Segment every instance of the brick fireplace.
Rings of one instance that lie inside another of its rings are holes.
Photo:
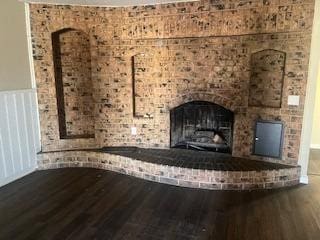
[[[107,146],[134,146],[148,148],[169,148],[177,143],[170,140],[171,130],[170,111],[191,102],[205,102],[215,104],[233,113],[232,138],[225,133],[222,137],[229,147],[228,151],[234,156],[267,161],[278,161],[289,164],[297,164],[298,158],[307,76],[314,1],[238,1],[223,0],[219,1],[202,0],[198,2],[122,8],[89,7],[31,4],[30,11],[32,26],[33,53],[38,92],[43,152],[77,149],[89,149]],[[255,120],[283,121],[285,128],[283,149],[281,160],[252,155]],[[56,84],[54,48],[52,41],[52,33],[63,33],[60,38],[64,47],[61,60],[65,59],[61,75],[65,76],[60,94]],[[297,107],[288,105],[289,95],[300,95],[300,103]],[[210,135],[214,127],[201,127],[195,131],[211,130],[201,134]],[[80,36],[87,41],[71,43]],[[61,102],[62,91],[64,95],[64,106]],[[137,129],[136,134],[132,134],[132,128]],[[67,63],[71,58],[74,64]],[[60,130],[65,129],[64,135]]]
[[[234,115],[232,111],[226,109],[216,104],[207,102],[196,101],[184,104],[175,108],[170,111],[170,147],[177,148],[185,148],[189,149],[213,151],[217,152],[230,153],[232,152]]]

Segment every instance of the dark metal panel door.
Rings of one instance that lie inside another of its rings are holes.
[[[255,137],[254,154],[256,155],[269,156],[267,157],[279,158],[281,157],[282,143],[283,124],[280,122],[270,122],[258,121],[256,124],[256,132]]]

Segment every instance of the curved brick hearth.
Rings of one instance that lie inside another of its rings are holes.
[[[198,169],[195,167],[181,167],[174,164],[172,165],[162,164],[156,161],[152,162],[145,161],[115,153],[105,152],[98,150],[78,150],[74,151],[66,151],[42,153],[38,154],[38,165],[40,170],[69,167],[86,167],[104,169],[156,182],[185,187],[222,190],[270,189],[296,185],[299,183],[300,167],[296,166],[274,165],[276,167],[266,167],[264,162],[261,162],[261,170],[241,170],[237,169],[233,170]]]

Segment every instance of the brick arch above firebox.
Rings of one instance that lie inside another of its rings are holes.
[[[229,99],[219,95],[211,93],[195,92],[194,93],[186,94],[178,96],[171,100],[167,106],[168,110],[172,109],[188,102],[197,101],[202,101],[214,103],[234,112],[238,112],[239,107],[235,105],[233,99]]]

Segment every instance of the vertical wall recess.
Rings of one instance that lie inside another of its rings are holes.
[[[134,117],[151,118],[154,116],[155,106],[155,93],[157,86],[157,81],[156,83],[157,75],[157,69],[156,63],[152,55],[140,53],[132,57],[132,74],[133,82],[132,80],[133,100],[133,113]]]
[[[59,120],[60,138],[94,138],[94,113],[93,90],[91,75],[91,57],[89,36],[85,33],[79,30],[67,28],[52,33],[52,39],[53,55],[55,75],[56,92]]]
[[[271,49],[268,49],[251,54],[251,70],[249,102],[249,106],[281,108],[282,92],[284,76],[285,69],[286,53],[284,52]]]

